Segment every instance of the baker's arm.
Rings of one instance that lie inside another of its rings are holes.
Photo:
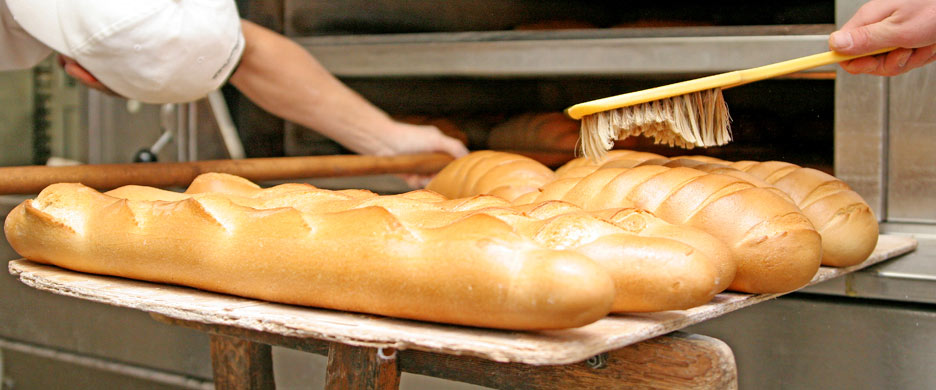
[[[394,121],[385,113],[339,81],[302,47],[285,37],[248,21],[243,21],[242,26],[246,44],[240,65],[229,81],[251,100],[264,109],[275,115],[317,131],[360,154],[387,155],[426,152],[445,152],[458,157],[467,153],[467,149],[458,141],[444,135],[435,127],[411,125]]]

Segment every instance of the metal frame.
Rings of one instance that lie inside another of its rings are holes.
[[[624,32],[522,32],[441,33],[323,37],[300,37],[294,39],[307,49],[328,69],[339,77],[465,76],[470,77],[595,76],[601,75],[630,76],[707,73],[722,72],[767,64],[827,50],[827,35],[834,27],[830,25],[807,25],[803,26],[769,28],[759,27],[747,28],[701,27],[689,29],[637,29]],[[828,72],[835,69],[830,66],[815,69],[810,72]]]

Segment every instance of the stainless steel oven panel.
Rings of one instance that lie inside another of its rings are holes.
[[[919,222],[932,223],[936,222],[936,66],[931,65],[889,79],[889,128],[887,176],[887,216],[889,221]]]
[[[834,140],[834,159],[835,175],[847,183],[866,200],[880,221],[885,219],[886,183],[886,161],[888,84],[884,78],[866,75],[854,76],[838,68],[835,89]],[[840,26],[848,20],[865,1],[857,0],[836,0],[836,23]]]
[[[929,66],[897,77],[887,78],[866,75],[854,76],[839,69],[836,82],[835,121],[835,174],[849,184],[866,199],[881,221],[936,223],[936,114],[936,68]],[[837,0],[836,5],[836,18],[839,25],[847,21],[866,0]]]
[[[835,175],[847,183],[866,200],[880,221],[886,218],[885,209],[886,190],[885,185],[885,175],[887,131],[887,83],[878,76],[853,76],[839,69],[835,88],[834,159]]]
[[[936,388],[936,372],[932,369],[936,356],[936,312],[933,305],[902,304],[891,302],[846,298],[831,298],[794,294],[737,311],[690,327],[687,331],[711,336],[725,341],[735,354],[739,372],[739,388],[743,390],[824,389],[876,390],[880,389],[927,390]]]

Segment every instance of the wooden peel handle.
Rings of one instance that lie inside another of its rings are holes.
[[[110,164],[57,167],[38,166],[0,167],[0,194],[34,194],[51,184],[65,182],[77,182],[99,190],[107,190],[130,184],[160,187],[186,186],[199,174],[211,172],[227,173],[243,177],[252,181],[259,181],[397,173],[434,174],[454,159],[450,155],[439,153],[379,157],[375,156],[343,155],[296,157],[264,158],[167,163]]]

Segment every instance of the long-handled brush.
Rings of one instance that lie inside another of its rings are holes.
[[[730,119],[727,106],[722,94],[723,89],[866,56],[892,51],[894,47],[867,54],[848,56],[832,52],[827,52],[754,68],[729,72],[578,104],[566,109],[566,114],[574,119],[581,119],[581,152],[590,159],[597,160],[613,147],[614,141],[634,135],[643,135],[654,138],[655,142],[684,148],[719,146],[731,142]]]

